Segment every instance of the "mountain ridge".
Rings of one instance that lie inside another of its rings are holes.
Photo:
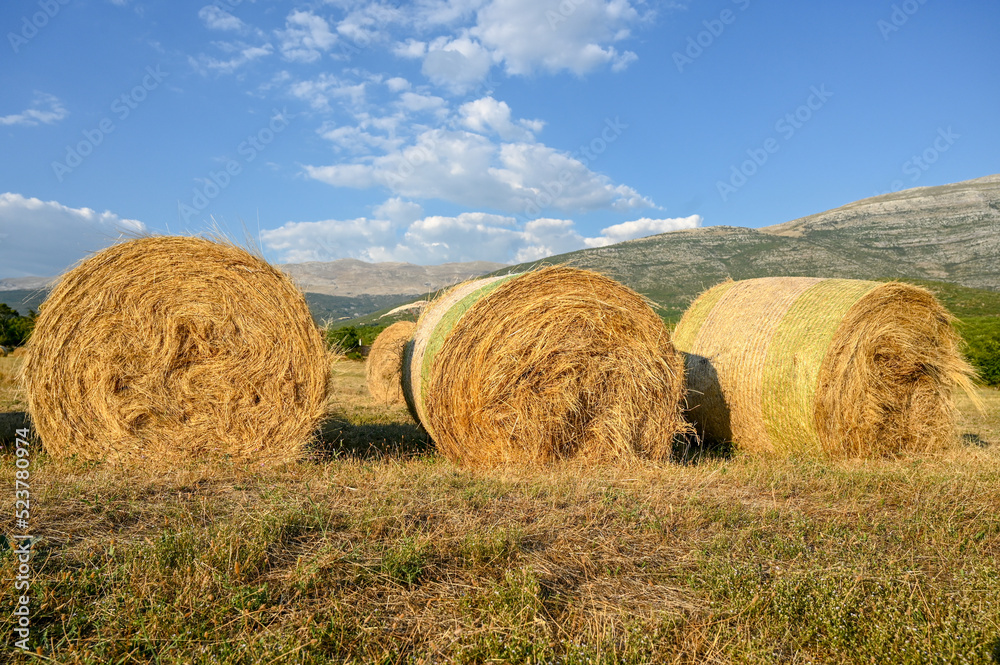
[[[633,288],[661,305],[666,315],[673,318],[701,291],[727,278],[740,279],[779,275],[868,279],[940,280],[972,288],[1000,291],[1000,174],[958,183],[919,188],[863,199],[831,210],[760,229],[726,226],[700,227],[636,239],[606,247],[585,249],[507,268],[504,272],[530,269],[539,265],[564,263],[601,272]]]

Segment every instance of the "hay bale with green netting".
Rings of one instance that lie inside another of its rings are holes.
[[[660,460],[670,457],[674,435],[688,430],[679,409],[683,393],[683,360],[673,347],[666,327],[642,297],[612,280],[592,272],[565,267],[553,267],[533,272],[482,279],[456,286],[426,308],[418,322],[413,342],[408,346],[404,370],[404,393],[412,411],[444,454],[457,463],[473,466],[542,463],[569,458],[596,460],[648,458]]]
[[[837,279],[781,277],[725,282],[703,293],[688,309],[674,333],[674,342],[686,357],[689,416],[702,436],[711,441],[732,441],[747,451],[783,454],[807,453],[862,457],[940,450],[954,442],[956,411],[951,394],[958,387],[972,392],[971,370],[959,351],[959,339],[952,326],[952,317],[927,290],[906,284]]]
[[[416,329],[416,323],[408,321],[400,321],[389,326],[378,335],[371,347],[366,362],[366,382],[369,393],[375,401],[387,406],[401,405],[405,403],[402,386],[403,359],[405,347],[412,338]]]
[[[58,458],[74,456],[82,460],[143,461],[156,465],[211,456],[250,462],[282,462],[298,458],[324,413],[329,375],[329,359],[302,295],[288,277],[262,259],[232,245],[192,237],[147,237],[117,244],[82,262],[62,277],[41,308],[23,366],[22,378],[34,427],[48,453]]]

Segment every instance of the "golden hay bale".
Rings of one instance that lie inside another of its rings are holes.
[[[455,287],[429,306],[422,315],[405,358],[404,390],[408,403],[442,452],[455,462],[475,466],[504,464],[544,463],[563,458],[605,459],[668,458],[675,434],[688,430],[679,410],[683,392],[683,360],[675,350],[661,320],[638,294],[597,273],[565,267],[555,267],[518,275],[481,279]]]
[[[324,413],[330,363],[303,297],[287,276],[262,260],[234,246],[191,237],[147,237],[117,244],[91,257],[64,275],[41,308],[22,372],[32,419],[45,448],[54,456],[121,461],[148,460],[162,465],[168,461],[225,455],[241,461],[280,462],[297,458]]]
[[[674,333],[674,343],[686,356],[689,416],[708,440],[731,441],[750,451],[784,454],[807,453],[864,457],[943,449],[953,441],[956,411],[951,398],[955,386],[971,390],[971,369],[959,353],[959,339],[951,326],[952,318],[927,290],[905,284],[836,279],[779,277],[722,283],[702,294],[688,309]]]
[[[372,344],[366,363],[366,381],[369,392],[376,401],[387,406],[404,404],[402,385],[403,357],[406,345],[411,340],[416,329],[416,324],[408,321],[400,321],[389,326],[381,332]]]

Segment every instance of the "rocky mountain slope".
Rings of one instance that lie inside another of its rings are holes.
[[[726,278],[739,279],[780,275],[815,276],[872,279],[900,278],[945,281],[979,289],[1000,290],[1000,174],[949,185],[912,189],[862,200],[824,213],[761,229],[716,226],[667,233],[600,248],[583,250],[546,259],[545,264],[564,263],[595,270],[613,277],[659,302],[667,315],[681,312],[696,294]],[[514,270],[532,267],[538,263],[515,266]]]
[[[352,259],[342,259],[330,262],[311,262],[278,266],[295,280],[304,291],[338,296],[379,295],[413,295],[426,294],[465,280],[502,268],[505,264],[485,262],[449,263],[433,266],[423,266],[406,263],[368,263]]]

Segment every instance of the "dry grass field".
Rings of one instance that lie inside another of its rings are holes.
[[[754,459],[743,455],[679,456],[675,464],[587,469],[566,464],[546,471],[471,472],[455,467],[436,454],[403,410],[378,408],[365,394],[362,364],[347,362],[338,368],[332,415],[311,460],[268,471],[225,463],[167,470],[139,478],[109,467],[54,461],[35,450],[31,459],[31,532],[37,536],[30,593],[32,656],[12,656],[15,560],[8,544],[2,555],[2,659],[66,663],[562,663],[1000,663],[1000,393],[985,390],[986,417],[963,404],[963,444],[948,454],[876,462]],[[14,469],[8,412],[3,424],[3,533],[13,532]],[[24,409],[9,380],[18,359],[0,359],[0,413]]]

